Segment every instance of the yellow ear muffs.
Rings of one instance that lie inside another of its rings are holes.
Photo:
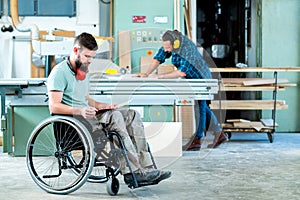
[[[174,49],[178,49],[180,46],[180,42],[177,38],[174,42],[173,47]]]

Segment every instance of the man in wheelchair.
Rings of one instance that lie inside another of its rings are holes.
[[[139,115],[136,111],[130,109],[122,110],[116,103],[108,104],[95,101],[89,95],[89,81],[88,66],[96,55],[98,47],[95,39],[91,34],[83,32],[75,38],[73,49],[69,57],[65,60],[55,66],[51,72],[48,78],[47,84],[49,100],[49,109],[52,114],[57,114],[77,116],[83,117],[91,126],[93,130],[102,129],[108,131],[112,130],[119,133],[122,139],[130,161],[131,169],[128,164],[122,164],[120,170],[124,178],[125,183],[129,185],[136,176],[137,182],[153,182],[157,183],[171,176],[171,172],[155,169],[148,148],[145,136],[143,124]],[[134,177],[132,173],[134,171]]]

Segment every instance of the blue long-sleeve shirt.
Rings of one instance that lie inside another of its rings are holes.
[[[179,71],[187,73],[186,74],[186,78],[191,78],[195,79],[199,78],[208,79],[212,78],[212,75],[208,65],[202,56],[199,52],[195,44],[190,40],[183,35],[181,33],[180,40],[180,47],[171,52],[172,59],[171,61],[173,65],[175,65]],[[155,54],[154,59],[158,60],[160,63],[164,63],[167,58],[169,58],[168,54],[170,53],[164,51],[163,47],[161,47],[158,51],[156,55]]]
[[[192,65],[186,60],[178,55],[176,53],[172,52],[171,59],[172,64],[180,71],[186,73],[186,78],[190,78],[190,79],[194,78],[195,79],[202,78],[202,77],[196,68]],[[160,63],[164,63],[167,58],[167,55],[168,53],[164,51],[163,47],[161,47],[158,51],[156,55],[155,54],[154,59],[158,60]]]

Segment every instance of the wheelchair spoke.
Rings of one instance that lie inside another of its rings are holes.
[[[31,176],[38,186],[50,193],[58,193],[65,194],[73,191],[80,187],[88,177],[92,170],[92,165],[94,161],[91,153],[92,149],[88,144],[92,142],[88,142],[81,128],[67,120],[61,120],[53,121],[52,118],[41,123],[33,132],[28,144],[27,163]],[[71,156],[74,162],[69,162]],[[73,173],[75,169],[76,173]]]

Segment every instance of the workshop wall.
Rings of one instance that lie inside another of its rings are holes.
[[[262,59],[262,66],[267,67],[293,67],[300,66],[300,25],[299,21],[300,17],[300,7],[299,0],[261,0],[262,28],[262,43],[261,41],[262,49],[261,55]],[[276,120],[279,125],[277,132],[300,132],[300,125],[299,120],[300,116],[299,112],[300,108],[299,88],[300,82],[300,73],[286,72],[278,72],[278,78],[287,78],[290,83],[297,83],[297,87],[290,87],[283,91],[278,93],[278,99],[286,100],[286,104],[288,105],[288,110],[277,110]],[[270,111],[263,111],[263,118],[267,118],[271,116]],[[270,93],[263,93],[263,98],[268,99],[270,98]],[[273,73],[265,73],[264,77],[272,77]]]

